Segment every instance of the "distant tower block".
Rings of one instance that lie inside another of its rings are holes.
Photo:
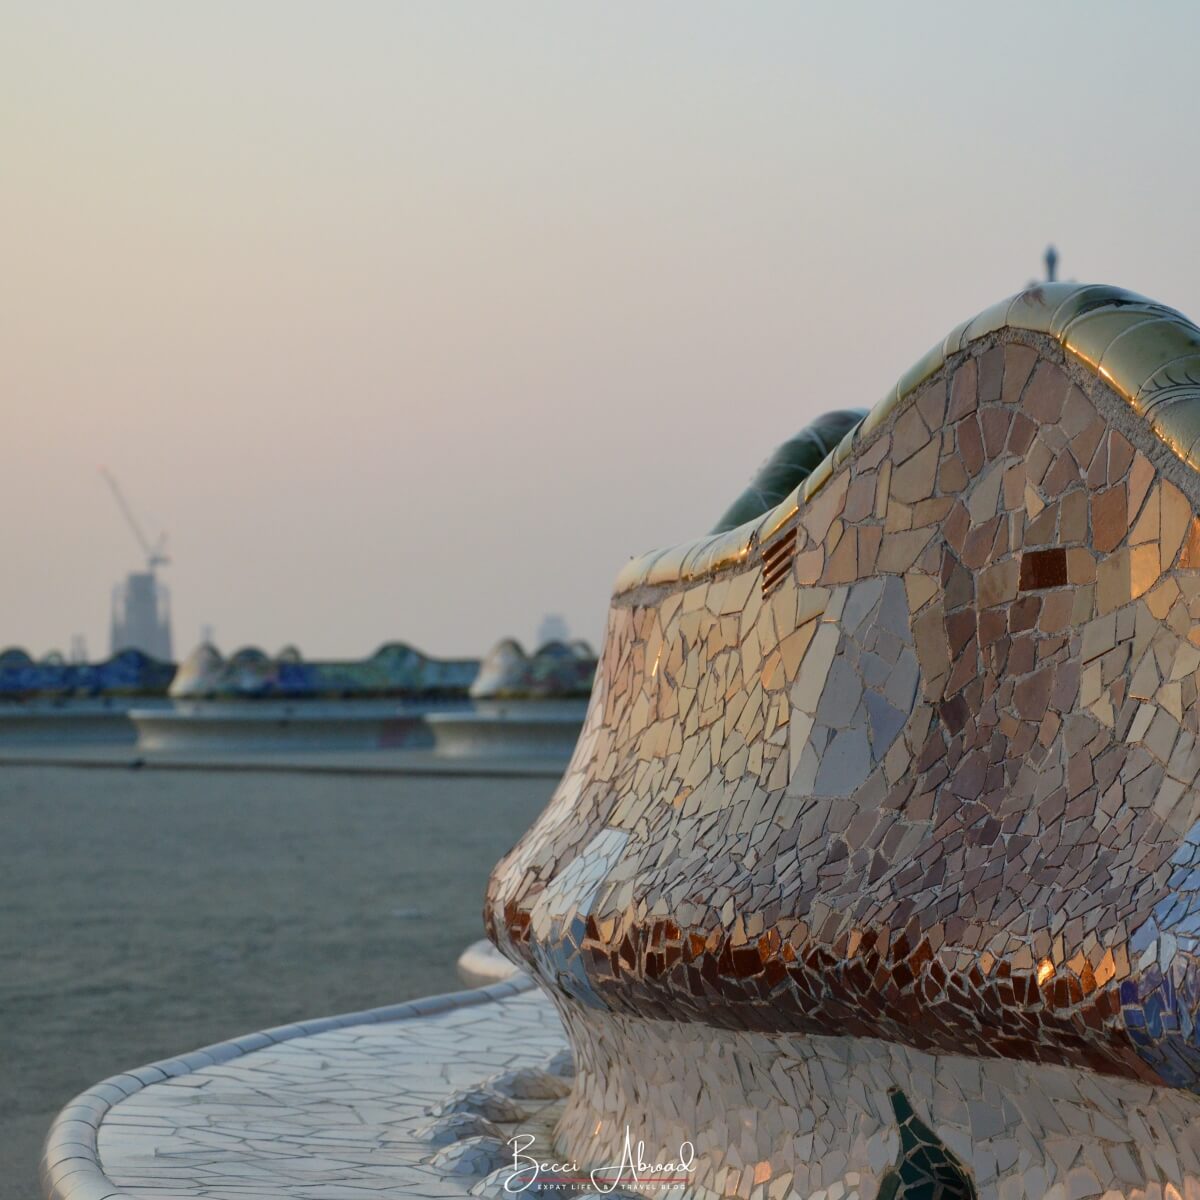
[[[569,638],[569,630],[566,622],[562,614],[544,614],[537,631],[535,649],[539,648],[553,641],[567,642]]]
[[[156,543],[151,544],[133,513],[116,479],[102,467],[101,474],[110,489],[127,524],[145,555],[146,571],[131,573],[113,589],[111,627],[111,653],[115,655],[124,650],[135,649],[164,662],[173,661],[170,622],[169,592],[156,576],[156,569],[169,563],[165,548],[166,534],[162,533]]]
[[[133,572],[114,588],[112,602],[111,651],[114,655],[124,650],[137,649],[161,661],[173,662],[168,589],[150,572]]]

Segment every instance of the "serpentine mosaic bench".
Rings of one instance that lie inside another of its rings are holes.
[[[629,1125],[658,1159],[694,1142],[696,1197],[1200,1196],[1200,802],[1194,786],[1200,765],[1200,331],[1175,312],[1113,288],[1051,285],[1026,291],[960,326],[901,379],[894,392],[850,428],[820,464],[776,462],[710,538],[634,560],[619,576],[590,710],[572,763],[546,812],[493,873],[485,912],[492,940],[536,977],[556,1004],[576,1052],[577,1080],[557,1133],[561,1151],[581,1161],[613,1162]]]
[[[1173,311],[1111,288],[1050,285],[1018,294],[954,330],[868,414],[834,413],[786,446],[707,539],[633,560],[619,577],[586,721],[569,768],[544,814],[492,873],[484,914],[492,941],[533,977],[447,1002],[262,1036],[101,1084],[63,1112],[47,1144],[45,1186],[51,1200],[181,1196],[513,1195],[511,1130],[526,1129],[570,1192],[598,1165],[623,1163],[632,1136],[650,1170],[622,1170],[611,1193],[819,1200],[1200,1200],[1200,707],[1200,331]]]

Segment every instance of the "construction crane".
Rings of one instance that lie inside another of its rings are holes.
[[[106,467],[100,467],[100,473],[110,489],[125,520],[138,542],[146,558],[147,569],[152,575],[157,567],[168,565],[170,561],[166,554],[166,532],[161,533],[156,543],[151,544],[133,513],[116,479]]]

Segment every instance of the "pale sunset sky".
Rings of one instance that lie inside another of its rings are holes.
[[[874,403],[911,362],[959,321],[1039,276],[1046,242],[1058,245],[1064,277],[1125,285],[1200,318],[1197,4],[960,4],[335,2],[236,0],[59,3],[0,3],[0,418],[3,434],[0,642],[42,653],[83,632],[92,658],[106,655],[110,587],[141,558],[96,469],[110,467],[150,531],[169,530],[176,652],[185,654],[210,624],[222,649],[295,643],[309,656],[360,656],[395,638],[439,654],[481,653],[505,633],[529,642],[543,612],[563,612],[575,633],[598,642],[613,576],[629,555],[703,534],[774,446],[827,408]]]

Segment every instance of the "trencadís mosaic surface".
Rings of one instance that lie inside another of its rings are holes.
[[[542,817],[493,873],[485,914],[498,947],[531,969],[558,1005],[575,1048],[579,1074],[558,1133],[563,1150],[593,1161],[616,1151],[631,1119],[654,1154],[696,1142],[696,1196],[1102,1196],[1200,1196],[1200,610],[1200,331],[1175,312],[1113,288],[1045,285],[1003,302],[951,333],[817,463],[793,461],[790,494],[760,486],[734,506],[742,525],[632,562],[619,576],[587,721],[570,768]]]

